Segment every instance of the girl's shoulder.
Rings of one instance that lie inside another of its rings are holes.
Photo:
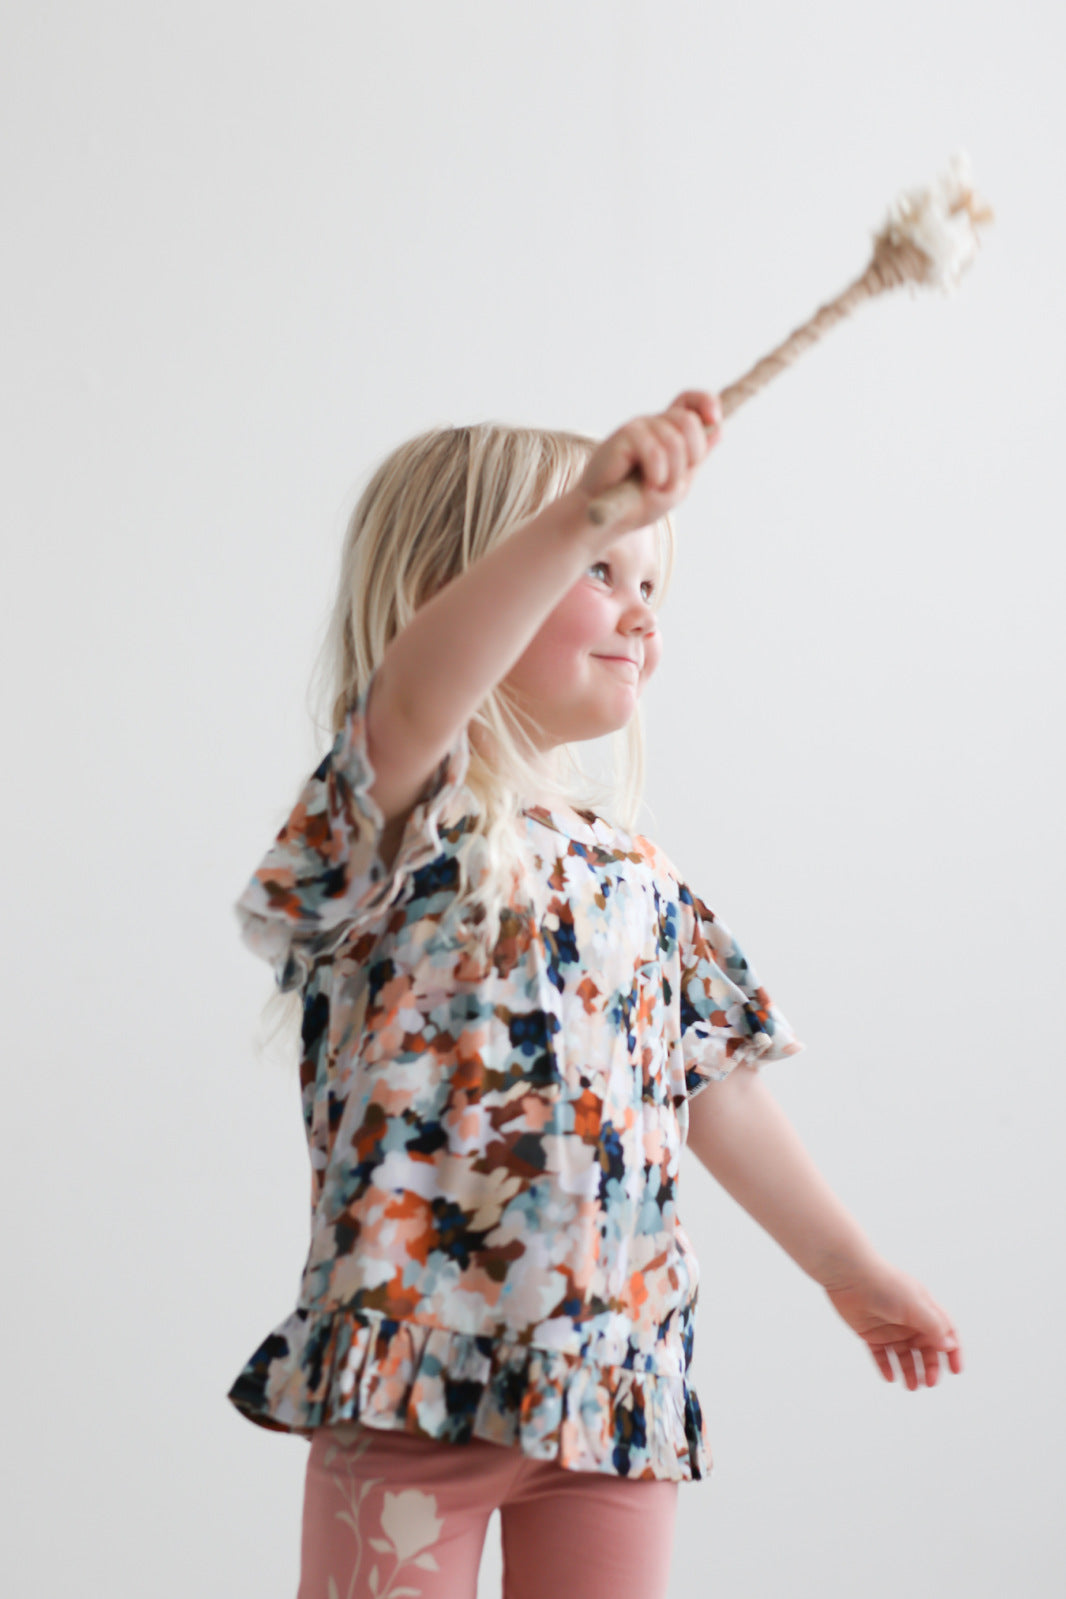
[[[669,879],[679,886],[681,881],[677,870],[672,860],[656,842],[645,834],[634,834],[633,839],[634,844],[647,861],[650,867],[658,874]]]

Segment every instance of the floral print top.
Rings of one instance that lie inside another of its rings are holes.
[[[688,886],[654,842],[616,829],[590,810],[568,818],[535,804],[522,812],[531,872],[505,912],[492,958],[477,955],[457,932],[457,864],[464,851],[474,881],[483,867],[483,839],[472,830],[466,729],[424,785],[390,867],[376,853],[385,820],[374,800],[365,728],[369,681],[235,907],[245,943],[274,967],[278,987],[302,992],[301,1102],[312,1171],[311,1241],[295,1308],[252,1354],[227,1396],[255,1424],[301,1434],[350,1420],[459,1443],[478,1436],[575,1470],[677,1480],[703,1477],[711,1465],[704,1420],[689,1380],[699,1266],[678,1215],[679,1156],[687,1128],[687,1099],[740,1064],[755,1066],[802,1049],[726,926]]]

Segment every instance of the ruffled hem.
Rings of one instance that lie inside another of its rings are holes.
[[[685,1379],[616,1366],[600,1366],[561,1352],[392,1319],[374,1311],[298,1309],[261,1343],[226,1396],[247,1419],[265,1428],[310,1436],[316,1428],[358,1420],[369,1428],[403,1431],[458,1444],[474,1438],[517,1447],[533,1459],[556,1460],[563,1468],[639,1478],[697,1480],[709,1474],[711,1462],[698,1398]]]

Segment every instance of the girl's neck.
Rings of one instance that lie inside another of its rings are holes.
[[[558,815],[573,819],[575,815],[573,808],[560,797],[556,798],[535,783],[522,801],[524,806],[539,806]],[[471,743],[481,757],[491,764],[493,745],[491,735],[482,727],[471,723],[468,734]],[[552,773],[546,760],[543,769],[543,779],[550,782]]]

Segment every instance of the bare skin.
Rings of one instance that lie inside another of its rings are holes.
[[[895,1381],[894,1356],[907,1390],[934,1386],[939,1378],[942,1355],[950,1372],[962,1372],[962,1352],[952,1320],[920,1283],[882,1258],[823,1178],[756,1069],[737,1066],[724,1081],[709,1084],[690,1100],[688,1147],[722,1185],[826,1293],[835,1311],[865,1341],[884,1379]]]

